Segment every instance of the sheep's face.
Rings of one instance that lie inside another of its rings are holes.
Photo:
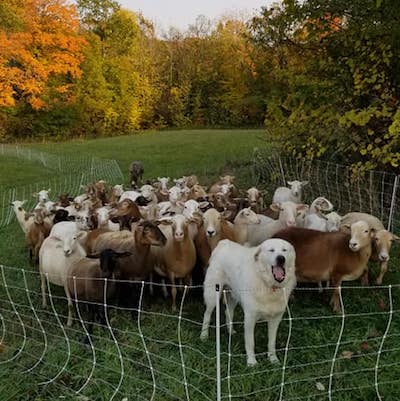
[[[175,184],[175,186],[176,186],[182,189],[186,186],[186,177],[184,176],[178,179],[175,179],[173,180]]]
[[[207,196],[207,194],[203,187],[197,184],[196,184],[194,185],[193,185],[190,191],[190,195],[193,199],[197,199],[202,198]]]
[[[168,195],[168,184],[170,180],[170,178],[168,177],[158,177],[158,181],[161,194],[164,195]]]
[[[81,249],[81,245],[80,241],[84,241],[86,237],[87,233],[82,231],[76,234],[70,235],[65,236],[61,241],[64,254],[65,257],[69,257],[75,252]]]
[[[254,187],[253,187],[247,190],[247,197],[249,201],[252,206],[256,205],[261,196],[261,195],[258,189]]]
[[[287,183],[290,187],[291,193],[296,197],[301,197],[302,190],[302,186],[303,187],[308,184],[308,181],[301,181],[303,182],[297,180],[293,181],[288,181]]]
[[[212,208],[213,209],[209,209],[204,213],[203,218],[203,223],[205,232],[207,237],[211,238],[219,234],[221,229],[221,222],[222,218],[220,214],[217,210]]]
[[[235,223],[239,222],[243,224],[260,224],[260,219],[255,212],[250,209],[252,208],[243,208],[237,215],[235,219]]]
[[[293,278],[295,275],[295,251],[292,245],[287,241],[279,239],[270,239],[263,242],[259,247],[255,254],[254,259],[258,266],[258,270],[265,279],[265,281],[276,286],[284,286],[288,277]]]
[[[182,242],[186,237],[188,233],[188,220],[182,215],[177,215],[172,218],[172,231],[175,241],[180,242]]]
[[[83,230],[86,231],[92,229],[92,224],[91,220],[89,216],[76,216],[75,220],[76,222],[77,227],[79,230]]]
[[[393,242],[400,240],[400,238],[390,232],[386,230],[380,230],[376,232],[374,238],[374,245],[378,253],[378,257],[381,262],[385,262],[389,261],[390,256],[389,255]]]
[[[317,197],[312,203],[312,207],[314,204],[314,206],[317,211],[321,211],[326,212],[330,211],[333,209],[333,205],[332,204],[329,200],[324,197]]]
[[[146,200],[150,201],[152,200],[155,189],[150,185],[143,185],[140,190],[142,195]]]
[[[11,202],[11,204],[13,207],[15,211],[23,211],[23,206],[26,202],[26,200],[22,201],[15,201]]]
[[[352,224],[350,228],[351,232],[351,238],[349,242],[349,248],[354,252],[358,251],[372,242],[371,241],[375,234],[375,230],[369,227],[368,223],[363,221],[359,221]]]
[[[296,226],[296,217],[302,214],[306,210],[308,209],[308,205],[301,204],[297,204],[290,202],[286,202],[271,204],[270,208],[274,211],[279,212],[279,221],[288,227]]]
[[[102,207],[104,208],[97,209],[96,213],[98,224],[99,226],[103,226],[107,224],[108,224],[109,218],[109,212],[106,208]]]
[[[188,200],[188,201],[184,203],[184,208],[182,214],[188,219],[189,219],[193,218],[195,213],[199,213],[200,211],[200,207],[198,202],[194,200]]]
[[[169,189],[169,200],[172,204],[176,204],[182,197],[182,189],[177,186],[175,186]]]
[[[119,198],[120,197],[121,197],[124,191],[123,186],[124,185],[115,185],[113,188],[113,192],[114,196]]]
[[[37,198],[39,202],[45,203],[45,202],[49,201],[49,194],[51,190],[50,191],[50,187],[48,190],[42,190],[38,192],[33,194],[33,196]]]
[[[135,238],[143,245],[164,246],[166,242],[166,238],[160,229],[154,224],[147,221],[139,223],[135,231]]]
[[[224,176],[220,176],[220,180],[221,184],[233,184],[234,180],[235,180],[235,176],[230,175],[226,175]]]

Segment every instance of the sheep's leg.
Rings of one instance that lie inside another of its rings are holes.
[[[167,300],[168,296],[168,291],[166,285],[165,279],[163,278],[161,279],[162,285],[162,290],[164,298],[166,298]]]
[[[368,270],[367,268],[361,277],[361,285],[364,286],[368,286],[369,284],[369,275]]]
[[[275,318],[268,321],[268,356],[271,363],[277,363],[280,361],[279,360],[276,354],[276,343],[277,331],[283,315],[279,315],[279,316]]]
[[[41,277],[41,283],[42,301],[42,305],[44,308],[47,307],[46,289],[46,278],[44,274],[42,272]]]
[[[65,283],[64,286],[64,290],[67,298],[68,308],[67,326],[70,327],[71,327],[73,322],[72,321],[73,306],[72,299],[67,283]]]
[[[380,263],[380,271],[379,275],[376,280],[376,284],[379,285],[381,285],[383,280],[383,276],[384,276],[388,269],[388,262],[386,261]]]
[[[247,358],[247,366],[253,366],[257,364],[257,361],[255,355],[254,349],[255,345],[254,338],[254,332],[256,321],[255,317],[250,313],[245,312],[244,327],[245,346],[246,350]]]
[[[227,329],[229,334],[231,335],[236,333],[236,332],[233,327],[233,323],[234,311],[237,304],[237,300],[229,294],[227,294],[226,297],[226,303],[225,314],[227,325]]]
[[[331,281],[332,287],[335,287],[331,298],[330,304],[334,312],[339,313],[341,312],[341,308],[339,290],[339,286],[340,286],[342,282],[342,278],[340,277],[333,277]]]
[[[173,272],[169,272],[169,278],[171,282],[171,287],[172,305],[172,311],[175,312],[176,310],[176,303],[177,289],[175,283],[175,275]]]

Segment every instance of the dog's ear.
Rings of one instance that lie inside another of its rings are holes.
[[[254,260],[257,261],[258,261],[260,253],[261,253],[261,248],[258,248],[258,249],[254,256]]]

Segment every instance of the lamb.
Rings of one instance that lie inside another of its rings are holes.
[[[69,266],[75,262],[86,256],[86,252],[80,242],[85,240],[86,232],[80,232],[78,233],[67,233],[61,238],[54,236],[50,236],[45,239],[39,251],[39,269],[41,277],[41,286],[43,307],[47,307],[46,288],[46,277],[53,285],[63,286],[68,302],[68,313],[67,326],[72,326],[72,300],[67,283],[67,278]]]
[[[330,233],[307,229],[290,227],[275,234],[273,238],[280,238],[286,240],[294,246],[296,253],[296,274],[298,282],[312,282],[316,283],[327,281],[335,288],[332,295],[330,302],[334,312],[340,312],[341,308],[340,302],[339,289],[343,281],[348,281],[355,280],[362,276],[367,269],[368,261],[371,255],[372,247],[372,240],[374,236],[375,230],[369,228],[366,222],[360,221],[351,225],[351,235],[339,232],[330,232]]]
[[[169,219],[163,219],[159,221],[162,230],[167,240],[165,245],[156,256],[156,264],[155,269],[157,273],[164,277],[168,277],[172,285],[171,289],[172,303],[172,310],[176,312],[176,300],[177,290],[175,284],[175,279],[191,279],[191,274],[196,262],[196,252],[193,240],[189,234],[189,225],[191,221],[187,219],[182,215],[176,215]]]
[[[279,213],[279,219],[275,220],[266,216],[258,215],[260,220],[260,224],[249,225],[247,231],[247,242],[249,246],[257,246],[267,239],[271,238],[275,233],[287,227],[296,226],[296,215],[301,212],[308,209],[308,205],[302,204],[296,204],[292,202],[285,202],[276,204],[274,203],[270,205],[271,209]]]
[[[236,242],[236,238],[233,224],[225,220],[217,210],[213,208],[206,210],[203,216],[203,224],[208,243],[210,247],[211,251],[213,251],[217,245],[220,240],[224,239],[228,239],[232,241]]]
[[[300,204],[302,200],[302,188],[309,183],[306,181],[300,181],[297,180],[293,181],[288,181],[287,183],[291,188],[283,187],[278,187],[275,191],[273,198],[273,203],[280,203],[289,201]]]
[[[45,238],[49,236],[50,231],[51,227],[45,220],[45,216],[42,210],[36,210],[30,214],[33,218],[33,222],[28,231],[26,237],[30,253],[30,259],[38,262],[39,250]]]
[[[388,268],[389,255],[393,241],[400,241],[399,237],[390,232],[385,229],[383,224],[379,219],[372,215],[358,212],[353,212],[345,215],[341,221],[341,229],[348,228],[348,226],[357,221],[364,221],[368,223],[369,227],[375,230],[375,238],[373,242],[373,249],[371,259],[372,260],[379,263],[380,271],[378,276],[376,279],[376,284],[381,285],[385,274]],[[363,279],[363,283],[368,284],[368,277],[367,273]]]
[[[91,255],[80,259],[71,264],[68,269],[66,284],[69,292],[73,297],[76,302],[83,301],[89,306],[89,317],[88,334],[92,334],[95,315],[103,316],[104,312],[103,304],[107,306],[108,300],[116,293],[116,283],[113,279],[116,273],[118,260],[125,257],[130,256],[130,252],[116,252],[110,249],[102,250],[99,255]],[[109,280],[107,283],[107,290],[105,295],[105,279]]]
[[[141,161],[132,161],[129,167],[130,179],[131,184],[133,188],[137,187],[142,179],[144,173],[144,169],[143,165]]]

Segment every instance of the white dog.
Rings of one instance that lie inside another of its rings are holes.
[[[221,241],[212,253],[204,284],[204,299],[206,307],[202,328],[201,339],[207,339],[211,315],[216,305],[215,287],[218,283],[221,289],[227,286],[230,290],[227,295],[226,310],[226,318],[228,330],[232,334],[232,321],[235,307],[239,301],[244,311],[244,325],[245,345],[248,365],[252,366],[257,363],[254,351],[254,330],[256,322],[261,319],[268,320],[268,355],[271,362],[275,363],[279,361],[276,355],[276,337],[278,328],[286,308],[289,297],[296,284],[295,267],[295,251],[292,245],[286,241],[279,239],[268,239],[257,247],[248,248],[228,240]]]

